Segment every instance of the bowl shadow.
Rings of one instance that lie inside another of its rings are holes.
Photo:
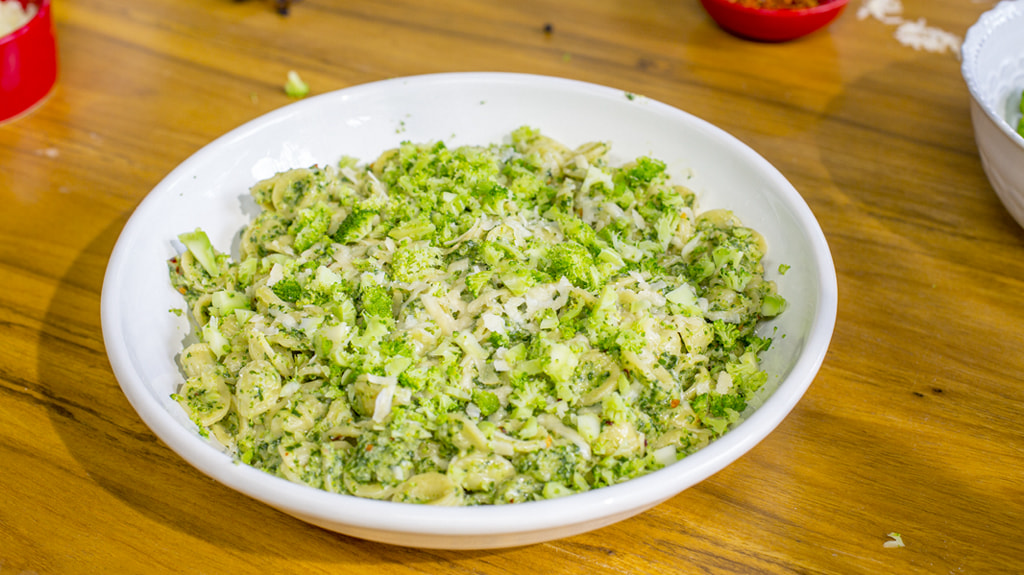
[[[211,545],[231,555],[287,559],[315,559],[340,566],[357,564],[387,566],[423,562],[433,563],[489,557],[515,550],[452,552],[404,548],[353,538],[316,527],[245,496],[201,474],[160,441],[141,420],[119,388],[104,351],[100,322],[100,294],[107,260],[130,213],[114,218],[77,256],[60,279],[49,305],[37,340],[39,393],[55,431],[89,480],[132,511],[109,510],[110,501],[81,501],[82,513],[90,514],[89,505],[108,505],[107,514],[123,515],[128,525],[113,525],[105,536],[121,538],[125,529],[136,533],[173,531],[173,539],[160,541],[140,540],[131,552],[159,554],[169,546],[194,544],[198,550]],[[178,565],[166,572],[189,572],[189,565]],[[252,573],[261,573],[258,560],[253,562]],[[256,528],[263,536],[251,537]],[[159,524],[159,528],[146,527],[150,523]]]

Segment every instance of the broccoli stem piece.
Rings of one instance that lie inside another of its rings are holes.
[[[308,95],[310,91],[309,87],[301,78],[296,71],[292,70],[288,72],[286,82],[283,89],[290,98],[300,99]]]
[[[220,275],[220,267],[217,261],[216,253],[206,233],[197,228],[195,231],[180,234],[178,238],[193,255],[207,273],[212,277],[216,277]]]

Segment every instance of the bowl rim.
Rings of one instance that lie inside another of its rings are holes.
[[[961,46],[961,73],[973,101],[988,118],[992,122],[1012,141],[1018,145],[1024,147],[1024,137],[1012,128],[1009,122],[990,106],[981,90],[975,69],[980,54],[993,32],[1001,26],[1014,23],[1024,24],[1024,3],[1017,0],[1002,0],[993,7],[982,14],[968,30]]]
[[[132,247],[125,239],[144,232],[144,215],[155,210],[154,193],[185,175],[200,161],[201,151],[243,139],[247,134],[283,120],[302,109],[371,94],[398,84],[405,86],[473,83],[532,83],[621,99],[623,90],[570,79],[539,75],[496,72],[460,72],[401,77],[358,85],[298,101],[253,119],[207,144],[183,162],[151,190],[129,218],[111,254],[101,290],[101,321],[104,341],[115,377],[136,412],[161,440],[191,466],[228,487],[293,515],[340,522],[355,528],[431,536],[506,535],[556,529],[639,512],[665,500],[720,471],[759,443],[786,418],[810,386],[826,356],[836,322],[838,295],[835,267],[826,239],[813,213],[793,186],[765,158],[724,130],[677,108],[649,99],[645,102],[659,112],[679,116],[728,143],[744,160],[756,164],[779,192],[777,196],[793,214],[810,249],[817,284],[815,313],[810,318],[805,344],[789,372],[767,399],[739,427],[744,433],[729,432],[686,459],[687,465],[673,465],[627,482],[557,499],[506,505],[439,509],[435,507],[375,500],[334,493],[291,482],[232,460],[175,419],[152,396],[131,364],[118,309],[122,283],[119,279],[127,273],[124,262]],[[401,508],[400,521],[392,512]]]
[[[817,14],[829,13],[848,4],[849,0],[822,0],[818,6],[806,8],[774,8],[776,9],[750,7],[742,5],[735,1],[729,0],[702,0],[703,2],[717,5],[721,7],[738,13],[771,18],[795,18]]]

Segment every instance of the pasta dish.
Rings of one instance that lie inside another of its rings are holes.
[[[782,313],[786,303],[764,273],[765,240],[726,210],[697,211],[695,192],[671,180],[663,161],[645,156],[619,166],[609,165],[609,144],[595,141],[572,149],[530,127],[521,127],[500,144],[448,147],[442,142],[404,143],[367,164],[345,157],[336,164],[289,170],[254,185],[250,192],[263,211],[240,233],[237,258],[215,249],[201,229],[178,236],[185,249],[168,263],[171,283],[183,296],[196,333],[179,357],[185,382],[174,396],[202,432],[224,445],[239,461],[288,480],[332,492],[403,502],[455,505],[502,504],[554,498],[622,482],[673,463],[721,436],[754,406],[768,379],[759,362],[772,340],[756,330],[762,321]]]

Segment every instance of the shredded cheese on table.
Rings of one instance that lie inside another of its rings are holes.
[[[959,57],[960,47],[963,41],[960,37],[939,28],[929,26],[923,17],[916,20],[908,20],[903,17],[903,6],[900,0],[866,0],[858,10],[857,15],[859,20],[872,18],[884,24],[897,27],[894,33],[895,39],[901,44],[915,49],[938,53],[950,52]]]

